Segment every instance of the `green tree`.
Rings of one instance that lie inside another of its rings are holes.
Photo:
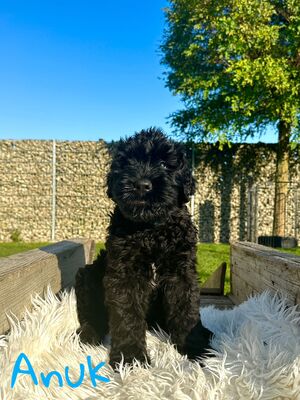
[[[270,125],[278,128],[278,143],[273,234],[284,235],[284,200],[288,190],[289,172],[289,147],[299,141],[300,103],[300,0],[170,0],[170,6],[166,10],[166,26],[162,46],[162,63],[166,65],[166,85],[173,93],[181,96],[185,107],[171,115],[173,126],[191,138],[197,137],[203,140],[225,142],[231,141],[261,134]]]

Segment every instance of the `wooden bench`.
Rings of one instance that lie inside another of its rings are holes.
[[[250,296],[261,293],[265,290],[269,290],[273,292],[283,292],[288,298],[292,304],[300,304],[300,257],[292,254],[284,253],[268,247],[248,242],[236,242],[231,244],[231,298],[236,305],[244,301]]]
[[[25,309],[30,307],[32,294],[42,294],[49,284],[55,294],[62,290],[74,286],[76,272],[79,268],[92,263],[94,255],[95,243],[90,239],[74,239],[63,241],[52,245],[6,257],[0,258],[0,334],[4,333],[10,328],[6,314],[11,312],[21,319]],[[280,252],[267,247],[247,242],[236,242],[231,244],[231,296],[224,296],[224,283],[226,268],[226,264],[222,263],[201,287],[201,305],[206,306],[212,304],[219,308],[227,308],[242,302],[252,295],[260,293],[266,289],[274,291],[283,291],[293,304],[300,304],[300,257]]]
[[[31,303],[31,296],[35,294],[42,294],[49,284],[54,292],[58,293],[61,289],[73,287],[75,280],[75,276],[78,269],[88,264],[92,263],[94,252],[94,241],[90,239],[71,239],[37,249],[6,257],[0,258],[0,335],[9,330],[9,325],[6,313],[11,312],[19,318],[21,317],[25,309],[30,307]]]

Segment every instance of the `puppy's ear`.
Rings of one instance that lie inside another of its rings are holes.
[[[188,162],[184,148],[182,144],[177,144],[177,152],[179,163],[178,175],[177,180],[179,184],[179,197],[178,201],[180,206],[184,204],[189,202],[189,198],[195,193],[195,180],[192,174],[192,170]]]

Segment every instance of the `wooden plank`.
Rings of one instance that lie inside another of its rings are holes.
[[[216,296],[210,295],[205,295],[200,297],[200,307],[206,307],[212,305],[220,309],[225,309],[232,308],[234,305],[233,301],[227,296],[223,296],[215,295]]]
[[[267,289],[276,292],[284,292],[292,304],[300,304],[300,257],[275,250],[268,247],[248,242],[236,242],[231,244],[231,287],[232,295],[236,302],[241,302],[245,300],[250,296],[261,292]]]
[[[283,273],[281,267],[276,268],[275,264],[269,264],[270,260],[262,261],[261,263],[254,260],[253,264],[245,264],[244,258],[240,257],[238,253],[235,259],[235,263],[240,262],[238,263],[243,264],[243,268],[234,268],[232,274],[239,276],[243,280],[250,284],[254,288],[259,289],[265,286],[270,289],[273,289],[278,291],[282,290],[293,293],[298,290],[299,286],[300,278],[296,276],[298,271],[294,271],[294,273],[289,273],[292,271],[285,266]]]
[[[203,284],[201,287],[201,295],[216,295],[223,296],[224,294],[225,275],[226,273],[226,262],[223,262],[209,277]]]
[[[235,283],[235,290],[231,293],[230,297],[234,304],[239,304],[246,300],[249,296],[253,296],[260,293],[259,292],[259,291],[249,284],[249,282],[242,279],[238,276],[234,274],[233,279]]]
[[[256,257],[252,257],[252,264],[244,264],[244,260],[245,256],[244,252],[239,249],[237,249],[235,253],[235,263],[243,264],[244,268],[241,270],[253,275],[253,272],[262,276],[270,280],[274,277],[284,282],[288,282],[290,284],[295,284],[295,278],[299,277],[296,280],[300,281],[300,269],[296,267],[293,274],[289,273],[291,268],[295,266],[294,262],[291,264],[279,263],[271,257],[265,259],[261,259]],[[264,268],[260,268],[262,263],[263,263]]]
[[[30,307],[31,303],[31,296],[37,293],[41,295],[49,284],[56,294],[61,288],[68,288],[74,285],[76,272],[79,268],[93,262],[94,241],[90,239],[71,239],[37,249],[2,258],[0,260],[0,334],[8,330],[9,326],[5,312],[13,312],[17,317],[21,317],[26,307]]]

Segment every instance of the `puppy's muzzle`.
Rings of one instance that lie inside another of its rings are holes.
[[[151,191],[152,189],[152,182],[148,179],[144,178],[139,180],[135,183],[135,186],[140,195],[143,195]]]

